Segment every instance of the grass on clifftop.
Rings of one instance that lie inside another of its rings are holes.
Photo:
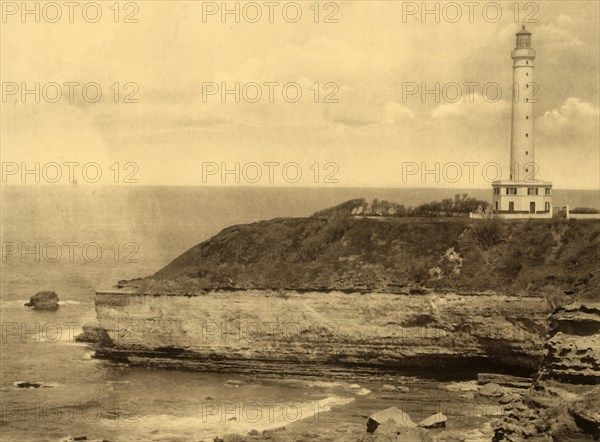
[[[282,218],[227,228],[208,240],[193,247],[152,276],[123,283],[149,292],[194,293],[212,289],[265,289],[344,290],[401,292],[415,286],[423,286],[438,290],[454,290],[462,292],[482,292],[543,294],[550,298],[563,296],[564,291],[575,294],[585,289],[589,296],[598,296],[597,278],[593,277],[599,267],[600,223],[595,221],[528,220],[524,221],[477,220],[459,217],[449,218],[388,217],[362,218],[337,213],[331,217]],[[590,291],[590,282],[596,286]]]

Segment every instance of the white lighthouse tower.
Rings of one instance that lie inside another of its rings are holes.
[[[535,100],[535,93],[538,89],[533,78],[534,62],[536,54],[531,45],[531,33],[523,27],[516,35],[516,46],[511,55],[513,62],[513,92],[509,180],[501,181],[496,181],[492,184],[493,190],[493,206],[496,216],[508,218],[548,218],[552,216],[551,192],[552,183],[538,180],[537,175],[540,170],[539,164],[535,162],[534,129],[533,107]]]

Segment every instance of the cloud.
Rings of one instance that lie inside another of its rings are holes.
[[[553,23],[550,23],[546,25],[539,25],[536,29],[536,38],[544,42],[544,44],[550,47],[563,49],[580,47],[583,46],[582,40],[577,37],[571,29],[569,29],[573,21],[570,17],[562,14],[557,20],[557,24]],[[568,19],[564,17],[569,17]]]
[[[562,26],[566,26],[574,24],[574,19],[570,16],[566,14],[562,14],[557,17],[557,23]]]
[[[584,129],[584,127],[589,127],[590,123],[596,122],[595,126],[597,129],[597,121],[599,114],[599,108],[576,97],[569,97],[559,109],[554,109],[546,112],[539,118],[543,128],[547,130],[558,129],[563,130],[568,127],[575,127],[579,129]]]
[[[329,112],[329,118],[333,123],[351,127],[381,126],[384,125],[397,125],[415,119],[415,115],[413,111],[407,107],[399,103],[392,101],[383,101],[369,100],[369,98],[364,96],[355,96],[352,101],[352,105],[340,106],[334,108]]]
[[[384,111],[384,118],[383,122],[386,124],[395,124],[402,121],[415,118],[414,112],[408,108],[396,102],[389,102],[385,104]]]
[[[431,117],[435,119],[474,118],[479,119],[484,115],[488,118],[500,118],[500,115],[509,109],[509,103],[501,100],[495,102],[489,101],[493,98],[491,92],[489,97],[475,93],[471,96],[463,95],[460,100],[454,103],[445,103],[441,104],[432,111]]]
[[[599,136],[599,130],[598,126],[599,110],[598,106],[584,101],[576,97],[568,97],[560,107],[546,112],[538,120],[536,130],[536,160],[544,165],[545,175],[563,188],[575,188],[579,187],[592,188],[598,188],[599,164],[598,152]],[[577,170],[576,174],[571,172]]]
[[[414,21],[402,23],[402,2],[346,2],[339,10],[340,23],[330,25],[313,23],[308,2],[303,23],[223,23],[218,18],[202,24],[201,8],[191,3],[174,10],[162,2],[151,2],[143,7],[143,20],[131,27],[113,23],[107,16],[106,29],[84,23],[29,26],[6,26],[6,58],[13,61],[2,68],[3,77],[13,82],[96,81],[103,87],[105,100],[96,104],[59,102],[55,105],[2,103],[3,152],[16,159],[55,158],[65,152],[65,159],[139,161],[152,183],[194,183],[193,179],[169,171],[192,169],[207,158],[213,161],[320,161],[336,161],[350,178],[349,184],[386,185],[396,183],[401,161],[488,161],[507,162],[510,142],[510,91],[512,68],[510,56],[520,24],[507,8],[500,22],[483,21],[480,7],[472,24],[465,15],[458,24]],[[548,174],[557,181],[567,157],[586,166],[584,173],[566,177],[574,182],[599,175],[590,158],[596,158],[598,139],[598,9],[590,2],[544,2],[542,23],[528,26],[534,35],[534,47],[538,52],[535,77],[541,86],[542,104],[537,106],[536,144],[558,172]],[[267,88],[263,86],[261,102],[235,102],[230,94],[224,104],[220,93],[203,100],[202,87],[205,82],[236,84],[278,82],[273,103],[269,102]],[[459,102],[414,99],[404,102],[403,86],[410,81],[430,90],[436,84],[479,82],[471,103],[465,87]],[[138,104],[113,103],[111,84],[139,83]],[[300,102],[290,104],[282,95],[283,84],[299,83],[303,93]],[[503,98],[495,104],[484,100],[494,95],[493,88],[483,94],[482,85],[494,82],[502,86]],[[338,103],[324,102],[336,86]],[[363,174],[364,168],[381,170],[378,174]],[[155,151],[163,153],[158,160],[147,153]],[[321,91],[315,101],[316,83]]]

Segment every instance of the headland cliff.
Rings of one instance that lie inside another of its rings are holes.
[[[230,227],[187,251],[152,276],[120,282],[112,289],[96,293],[96,310],[100,328],[88,332],[96,344],[97,356],[135,365],[198,370],[220,370],[256,374],[322,376],[355,379],[381,372],[422,374],[429,377],[473,379],[478,371],[530,376],[532,384],[526,392],[502,397],[506,415],[493,424],[493,440],[549,440],[553,437],[597,438],[600,427],[595,386],[600,382],[599,271],[600,225],[597,221],[553,220],[518,221],[472,220],[462,217],[389,217],[349,215],[359,199],[305,218],[283,218]],[[487,395],[494,385],[489,383],[481,394]]]

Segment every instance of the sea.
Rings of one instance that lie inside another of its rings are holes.
[[[119,280],[153,274],[186,250],[232,225],[280,217],[301,217],[354,198],[389,200],[410,206],[463,194],[489,200],[490,189],[428,189],[196,187],[53,185],[1,186],[1,224],[2,258],[0,285],[1,359],[0,365],[1,441],[56,441],[79,440],[136,441],[209,441],[224,434],[262,431],[303,422],[316,409],[329,403],[368,410],[371,385],[347,381],[291,379],[264,379],[223,372],[209,373],[137,368],[93,358],[91,345],[73,340],[84,324],[95,324],[94,291],[111,287]],[[554,204],[600,208],[597,190],[555,190]],[[47,289],[58,293],[61,305],[57,311],[36,311],[23,306],[33,294]],[[440,386],[433,381],[411,379],[408,383],[428,397],[440,397]]]

